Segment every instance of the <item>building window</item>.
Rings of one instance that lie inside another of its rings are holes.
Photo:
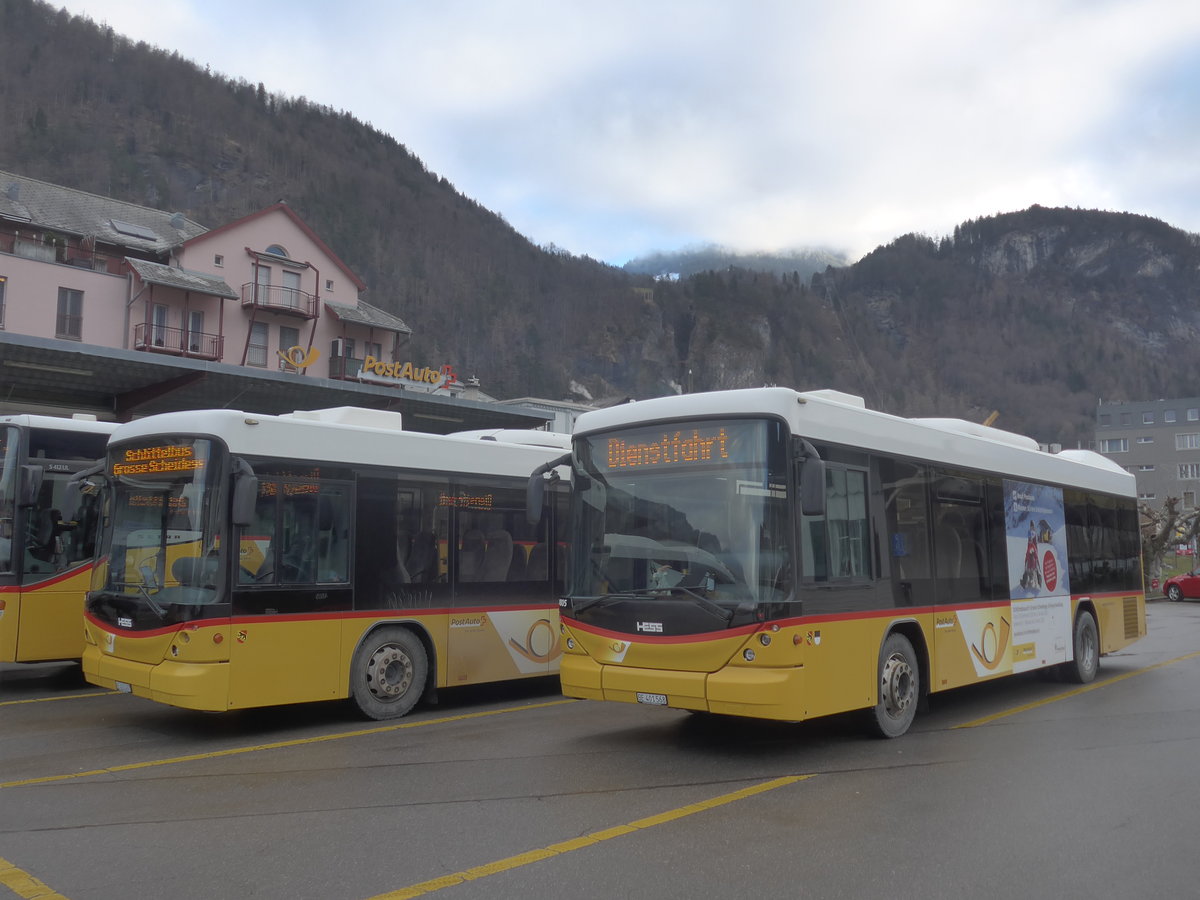
[[[168,322],[168,307],[163,304],[154,304],[152,308],[152,341],[154,346],[161,347],[165,345]]]
[[[56,323],[56,337],[66,339],[81,340],[82,334],[82,309],[83,291],[59,287],[58,292],[58,305]]]
[[[1179,464],[1179,480],[1200,480],[1200,463]]]
[[[1129,444],[1127,438],[1120,438],[1116,439],[1105,439],[1100,442],[1101,453],[1113,453],[1128,452]]]
[[[1151,472],[1156,470],[1156,466],[1153,464],[1145,464],[1137,467],[1137,471],[1142,472]]]
[[[290,258],[289,254],[285,248],[278,244],[274,244],[267,247],[265,252],[271,255],[281,257],[286,259]]]
[[[224,259],[223,255],[219,254],[214,254],[214,267],[224,267]]]
[[[357,358],[355,350],[356,350],[355,339],[351,338],[344,338],[344,357],[349,358]]]
[[[1142,417],[1142,424],[1154,424],[1155,420],[1154,412],[1143,412]]]
[[[1200,421],[1200,408],[1189,408],[1186,413],[1187,417],[1187,421]]]
[[[334,283],[332,279],[327,279],[325,283],[325,289],[328,291],[332,291],[334,288]]]
[[[1154,438],[1151,436],[1141,436],[1136,439],[1137,444],[1150,444],[1154,443]]]
[[[287,326],[280,326],[279,331],[279,349],[281,353],[291,358],[289,351],[300,345],[300,333],[298,328]],[[280,358],[280,368],[290,371],[295,371],[296,367],[287,360]]]
[[[372,356],[378,360],[382,360],[382,346],[380,342],[364,342],[364,352],[365,356]]]
[[[1125,413],[1120,413],[1119,416],[1121,425],[1128,425],[1132,424],[1132,414],[1127,412]]]
[[[1176,422],[1177,418],[1175,410],[1166,410],[1164,413],[1164,417],[1163,419],[1164,423],[1171,424]]]
[[[267,357],[269,336],[267,323],[257,322],[252,324],[249,339],[248,350],[246,359],[249,366],[265,367],[267,363]]]
[[[1200,449],[1200,433],[1185,433],[1176,435],[1176,450],[1185,450]]]
[[[1138,495],[1138,499],[1144,501],[1151,501],[1156,499],[1156,494],[1152,492],[1142,493],[1140,492]]]
[[[1183,504],[1184,508],[1191,509],[1195,508],[1196,504],[1196,495],[1195,491],[1185,491],[1183,494]]]
[[[190,352],[200,352],[202,348],[202,342],[204,338],[204,311],[200,310],[193,310],[189,313],[188,336],[188,348]]]
[[[1102,426],[1108,426],[1112,424],[1112,418],[1111,414],[1107,413],[1103,413],[1099,415],[1099,424]]]

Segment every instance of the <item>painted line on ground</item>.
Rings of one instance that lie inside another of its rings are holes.
[[[68,774],[45,776],[0,783],[0,789],[35,785],[151,768],[239,755],[256,752],[304,746],[351,738],[382,734],[407,729],[464,721],[515,712],[528,711],[577,702],[572,699],[560,699],[541,703],[414,721],[405,721],[400,723],[306,738],[301,738],[180,756],[165,759],[126,764]]]
[[[407,900],[450,887],[504,872],[570,852],[592,846],[604,841],[670,822],[814,777],[808,774],[781,777],[703,801],[684,806],[626,824],[617,826],[440,877],[394,891],[378,895],[371,900]]]
[[[13,892],[23,900],[66,900],[66,898],[30,874],[18,868],[4,858],[0,858],[0,884]]]
[[[1127,679],[1194,658],[1200,657],[1200,651],[1198,651],[1150,665],[1072,689],[1041,700],[1015,707],[984,717],[952,726],[952,729],[970,728],[988,724],[1009,716],[1028,711],[1053,703],[1112,685]]]
[[[0,707],[15,705],[45,702],[52,701],[78,699],[111,695],[120,693],[116,691],[103,691],[79,694],[51,696],[47,697],[25,699],[21,700],[0,701]]]

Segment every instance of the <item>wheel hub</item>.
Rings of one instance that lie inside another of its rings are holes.
[[[378,649],[369,660],[367,666],[367,682],[372,695],[381,700],[388,701],[397,699],[406,693],[413,681],[413,667],[411,659],[396,646],[385,646]]]
[[[880,695],[885,709],[889,716],[896,717],[903,715],[913,701],[914,682],[912,669],[902,655],[894,654],[886,660],[882,669]]]

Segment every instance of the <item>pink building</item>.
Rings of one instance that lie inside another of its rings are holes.
[[[411,330],[401,319],[360,299],[367,286],[285,202],[210,230],[182,215],[134,205],[0,171],[0,411],[53,411],[61,405],[121,420],[162,410],[226,406],[267,413],[334,405],[356,405],[410,412],[406,427],[430,432],[483,427],[535,427],[546,420],[529,411],[478,401],[445,361],[411,360],[404,353]]]

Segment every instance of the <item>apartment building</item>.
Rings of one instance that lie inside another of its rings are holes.
[[[1140,499],[1156,508],[1161,507],[1168,497],[1180,498],[1182,509],[1195,509],[1200,491],[1200,397],[1123,403],[1101,403],[1097,408],[1096,449],[1135,475]]]
[[[120,421],[158,411],[225,406],[266,413],[351,404],[407,413],[406,428],[438,432],[487,427],[539,427],[549,418],[534,411],[467,399],[452,362],[410,359],[405,348],[412,331],[401,318],[362,300],[366,285],[284,201],[211,230],[179,213],[140,206],[0,171],[0,410],[54,412],[58,409],[91,412]]]

